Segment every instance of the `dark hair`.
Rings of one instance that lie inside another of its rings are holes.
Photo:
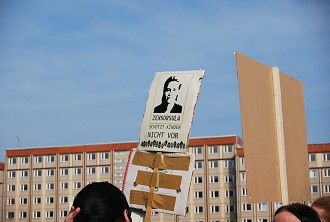
[[[306,205],[298,203],[294,203],[289,205],[283,206],[276,210],[275,214],[274,216],[282,212],[287,212],[291,213],[295,216],[302,222],[320,222],[320,219],[316,211],[310,207]]]
[[[124,211],[127,210],[129,211],[129,206],[124,195],[118,188],[111,184],[107,182],[98,182],[96,183],[92,183],[84,187],[77,195],[74,200],[73,205],[75,208],[79,207],[80,211],[74,220],[74,222],[125,222],[124,215]]]
[[[330,196],[326,196],[316,199],[312,204],[312,208],[317,208],[325,210],[322,212],[325,212],[321,215],[319,216],[321,217],[328,222],[330,221]]]

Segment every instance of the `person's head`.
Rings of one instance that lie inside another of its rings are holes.
[[[131,222],[130,215],[129,206],[124,195],[118,188],[111,184],[107,182],[98,182],[96,183],[92,183],[84,187],[77,195],[74,200],[73,205],[76,208],[80,208],[79,214],[75,217],[74,222]]]
[[[165,103],[173,103],[177,100],[179,89],[180,91],[181,85],[177,79],[176,80],[175,76],[171,76],[166,80],[164,84],[162,102]]]
[[[320,217],[322,222],[330,222],[330,196],[324,196],[319,198],[312,203],[312,208],[318,213]]]
[[[276,210],[273,222],[320,222],[320,219],[316,211],[314,210],[310,207],[306,205],[295,203],[296,204],[292,204],[284,206],[283,206]]]

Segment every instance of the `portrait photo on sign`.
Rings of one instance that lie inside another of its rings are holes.
[[[160,104],[154,108],[154,113],[181,113],[182,111],[182,106],[178,103],[178,99],[180,91],[182,85],[179,81],[175,76],[171,76],[166,79],[166,80],[163,87],[163,90]]]

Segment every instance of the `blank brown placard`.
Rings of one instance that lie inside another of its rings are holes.
[[[288,187],[289,201],[307,201],[311,199],[310,192],[309,170],[308,161],[308,152],[306,126],[304,100],[303,89],[303,85],[300,81],[289,76],[283,73],[280,73],[281,90],[282,98],[282,111],[285,143],[287,166],[286,164],[287,173]]]
[[[258,62],[239,53],[236,53],[237,69],[239,88],[241,114],[244,148],[245,163],[247,178],[248,201],[253,202],[277,202],[281,201],[281,196],[279,166],[277,156],[277,140],[275,114],[275,108],[273,87],[272,74],[272,69]]]
[[[275,99],[272,68],[258,62],[237,52],[236,56],[241,112],[242,126],[244,146],[244,153],[246,166],[248,199],[251,202],[282,202],[281,192],[279,162],[284,157],[278,157],[278,147],[276,122]],[[303,90],[302,82],[280,72],[280,87],[282,114],[285,151],[288,197],[289,201],[306,201],[310,200],[307,140]]]

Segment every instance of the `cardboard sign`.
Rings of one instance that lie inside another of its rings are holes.
[[[125,182],[123,187],[123,191],[131,207],[138,209],[146,210],[147,207],[151,207],[152,211],[180,215],[184,216],[186,212],[186,208],[191,178],[194,168],[195,159],[193,154],[173,153],[162,154],[158,153],[150,153],[133,149],[128,163],[128,168],[125,177]],[[157,188],[152,193],[151,187]],[[158,172],[154,172],[154,168],[158,168]]]
[[[150,89],[143,120],[141,126],[140,139],[138,147],[139,150],[169,152],[186,152],[188,139],[193,117],[195,107],[199,93],[201,82],[205,72],[204,70],[198,70],[196,71],[188,71],[160,72],[156,73]]]
[[[306,201],[310,200],[310,191],[307,142],[305,112],[304,106],[303,87],[301,82],[283,73],[278,73],[274,76],[274,68],[269,67],[243,55],[237,52],[236,54],[240,101],[242,124],[247,180],[248,200],[252,202],[280,202],[284,201],[283,194],[287,193],[287,201]]]

